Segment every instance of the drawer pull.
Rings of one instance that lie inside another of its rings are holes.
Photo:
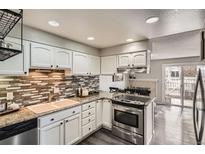
[[[92,119],[87,120],[90,122],[91,120]]]
[[[66,124],[68,121],[69,120],[66,120]]]
[[[62,122],[59,124],[62,125],[64,123]]]
[[[54,121],[54,118],[53,118],[51,119],[50,120],[50,121]]]
[[[90,105],[87,107],[90,108]]]
[[[75,112],[76,111],[71,112],[74,114]]]
[[[92,113],[89,112],[88,114],[90,115]]]
[[[91,130],[91,128],[88,129]]]

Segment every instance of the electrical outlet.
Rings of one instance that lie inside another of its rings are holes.
[[[7,92],[7,100],[13,100],[13,92]]]
[[[58,87],[54,87],[54,93],[59,93],[60,91]]]

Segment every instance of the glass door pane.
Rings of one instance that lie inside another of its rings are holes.
[[[180,66],[166,66],[165,69],[165,80],[164,84],[165,88],[165,103],[172,105],[182,105],[182,94],[181,96],[182,90],[182,67]]]
[[[183,67],[183,78],[184,84],[183,82],[184,89],[183,87],[184,100],[183,100],[185,108],[186,107],[193,107],[193,101],[195,86],[196,83],[197,69],[196,65],[186,65],[181,67]]]

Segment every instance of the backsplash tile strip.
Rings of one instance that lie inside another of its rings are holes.
[[[33,104],[47,102],[48,100],[49,93],[53,91],[53,87],[55,86],[59,88],[59,94],[55,94],[53,99],[66,98],[77,95],[76,94],[76,88],[80,87],[87,88],[91,91],[98,91],[99,89],[99,75],[95,75],[83,76],[85,75],[77,76],[65,76],[63,71],[41,72],[36,71],[34,70],[30,70],[29,76],[23,76],[25,77],[19,76],[14,77],[4,76],[0,76],[0,101],[3,102],[7,102],[6,98],[7,92],[13,92],[14,96],[14,98],[13,102],[15,102],[21,105],[25,106]]]

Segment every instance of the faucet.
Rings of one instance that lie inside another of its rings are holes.
[[[50,103],[54,97],[55,96],[54,93],[50,92],[48,98],[48,103]]]

